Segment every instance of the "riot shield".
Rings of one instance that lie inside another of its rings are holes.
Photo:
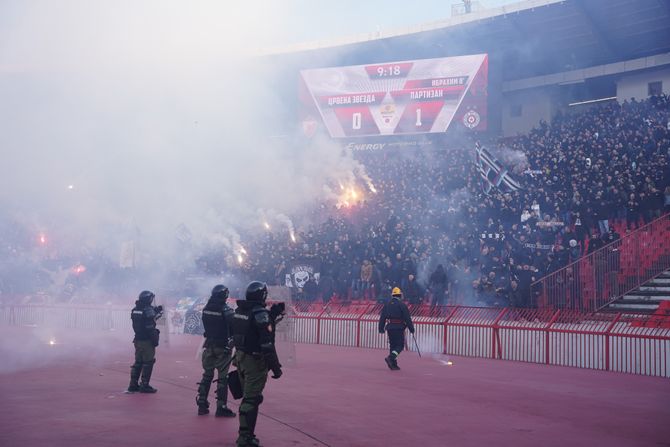
[[[291,366],[295,366],[296,362],[295,337],[295,323],[293,317],[294,309],[292,305],[290,292],[289,288],[282,286],[268,286],[268,303],[285,302],[285,314],[281,320],[276,324],[275,331],[275,346],[279,360],[283,367]]]

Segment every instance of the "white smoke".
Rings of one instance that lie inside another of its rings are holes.
[[[61,256],[79,257],[82,251],[97,250],[118,264],[122,247],[132,247],[137,264],[147,267],[159,264],[161,269],[193,265],[193,259],[204,249],[216,244],[240,254],[249,230],[267,231],[258,223],[258,210],[276,210],[266,219],[281,222],[295,238],[296,226],[307,226],[304,210],[320,201],[335,199],[322,185],[342,179],[368,178],[363,168],[336,143],[316,138],[308,147],[301,147],[287,138],[272,138],[262,135],[275,126],[279,110],[286,108],[273,80],[275,64],[248,57],[280,31],[283,12],[282,4],[253,2],[236,5],[210,1],[188,4],[172,1],[93,3],[82,0],[68,0],[57,3],[5,2],[0,9],[0,143],[3,161],[0,165],[0,207],[3,218],[46,235],[48,249]]]
[[[498,146],[491,151],[494,156],[500,160],[504,167],[517,174],[522,172],[530,166],[526,154],[520,150],[514,150],[505,146]]]

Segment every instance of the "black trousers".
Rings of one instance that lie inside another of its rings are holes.
[[[396,356],[400,354],[404,348],[404,329],[387,329],[387,332],[389,341],[390,353],[392,356]]]

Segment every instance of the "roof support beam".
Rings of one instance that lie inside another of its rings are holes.
[[[609,57],[615,56],[618,58],[622,57],[619,53],[612,44],[602,26],[599,25],[593,18],[591,12],[587,9],[586,2],[582,1],[575,1],[574,4],[575,8],[584,18],[608,54]]]

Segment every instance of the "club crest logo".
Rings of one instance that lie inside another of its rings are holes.
[[[383,119],[384,125],[390,125],[394,118],[396,113],[396,106],[392,103],[388,103],[383,105],[380,109],[380,113]]]
[[[468,112],[464,114],[463,119],[463,123],[467,128],[472,129],[476,128],[479,124],[481,120],[480,116],[477,112],[473,110],[469,110]]]

